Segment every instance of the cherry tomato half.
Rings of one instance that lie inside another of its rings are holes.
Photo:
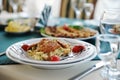
[[[25,44],[21,46],[22,49],[26,51],[27,51],[30,46],[26,44]]]
[[[50,61],[60,61],[60,57],[56,55],[54,55],[50,57]]]
[[[63,27],[64,30],[69,30],[69,28],[67,24],[66,23]]]
[[[77,45],[72,48],[72,52],[77,53],[82,51],[86,48],[82,45]]]

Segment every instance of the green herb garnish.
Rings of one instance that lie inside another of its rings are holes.
[[[13,19],[8,19],[7,22],[8,23],[11,21],[13,21]]]
[[[40,31],[41,33],[45,33],[45,32],[44,28],[41,28]]]
[[[74,25],[70,25],[71,28],[78,29],[78,30],[83,29],[84,26]]]

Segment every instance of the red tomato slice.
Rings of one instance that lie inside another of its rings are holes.
[[[27,51],[30,46],[26,44],[24,44],[24,46],[23,44],[21,48],[26,51]]]
[[[76,45],[78,46],[74,46],[72,49],[72,52],[77,53],[78,53],[84,50],[86,48],[82,45]]]
[[[64,25],[63,28],[65,30],[69,30],[69,29],[68,25]]]
[[[50,57],[50,61],[60,61],[60,57],[56,55],[54,55]]]

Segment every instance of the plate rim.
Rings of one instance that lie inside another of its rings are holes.
[[[27,65],[39,68],[44,69],[61,69],[73,66],[77,64],[81,64],[87,62],[96,56],[97,53],[93,53],[95,54],[91,56],[93,57],[87,59],[78,61],[73,63],[65,64],[57,65],[59,64],[53,65],[49,65],[39,64],[26,62],[20,60],[9,55],[11,54],[8,53],[6,54],[8,57],[9,58],[12,60],[21,64]]]

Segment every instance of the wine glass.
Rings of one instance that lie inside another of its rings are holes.
[[[118,9],[105,9],[102,16],[101,15],[100,26],[100,30],[102,34],[112,34],[119,35],[120,33],[120,8]]]
[[[109,80],[119,80],[120,78],[120,72],[117,68],[117,57],[120,51],[120,37],[118,35],[108,34],[102,34],[98,36],[97,35],[96,42],[96,46],[99,58],[105,63],[104,68],[102,71],[102,73],[101,73],[103,78],[105,78]]]
[[[84,7],[86,16],[86,19],[90,19],[91,14],[94,8],[92,3],[85,3]]]
[[[76,19],[79,20],[80,19],[81,11],[82,13],[84,6],[84,2],[85,4],[86,0],[71,0],[71,5],[74,10],[76,15]],[[75,23],[77,24],[81,23],[79,22],[79,21]]]
[[[9,0],[9,2],[13,9],[14,14],[14,18],[17,18],[17,13],[19,2],[19,0]]]

